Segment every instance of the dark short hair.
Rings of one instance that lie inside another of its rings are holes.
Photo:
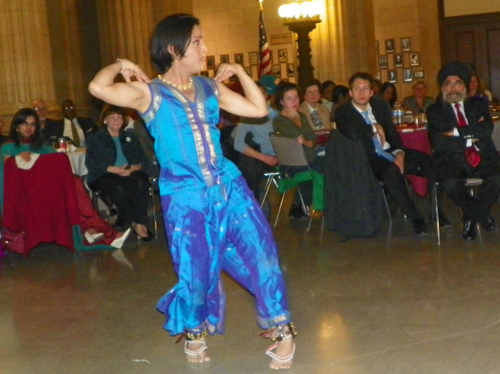
[[[321,94],[324,94],[324,90],[333,85],[334,86],[336,86],[335,82],[330,80],[326,80],[321,84],[320,89]]]
[[[349,88],[343,85],[338,85],[333,89],[332,99],[334,103],[337,103],[341,96],[345,97],[346,96],[349,94]]]
[[[356,79],[360,79],[369,81],[371,87],[373,87],[374,81],[374,80],[371,74],[366,72],[356,72],[349,78],[348,85],[351,90],[353,85],[353,84]]]
[[[172,47],[174,54],[178,57],[183,57],[188,47],[194,25],[200,25],[199,19],[190,14],[181,13],[168,16],[161,21],[156,27],[151,40],[150,54],[154,68],[160,73],[163,74],[170,68],[175,57],[168,51],[168,47]]]
[[[278,85],[276,91],[276,107],[280,112],[283,108],[283,104],[282,106],[281,99],[282,101],[286,92],[293,90],[296,90],[300,97],[300,89],[298,85],[294,83],[283,81],[281,81]]]
[[[321,93],[321,82],[317,79],[313,79],[308,81],[304,84],[304,95],[307,88],[308,88],[312,86],[317,86]]]
[[[122,115],[123,118],[125,123],[125,109],[122,107],[114,105],[108,104],[106,104],[101,111],[99,119],[99,126],[102,128],[106,128],[104,121],[106,117],[112,114],[117,114]]]
[[[13,117],[9,133],[9,139],[13,141],[16,147],[18,147],[22,139],[19,135],[18,130],[19,125],[23,124],[30,116],[34,117],[36,126],[35,127],[35,132],[33,136],[31,148],[34,150],[38,150],[43,145],[44,141],[43,136],[41,131],[40,122],[38,115],[34,109],[30,108],[22,108],[17,111]]]

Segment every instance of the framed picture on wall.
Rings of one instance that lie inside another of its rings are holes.
[[[379,71],[377,71],[374,76],[375,79],[379,79],[380,81],[381,77],[381,72]]]
[[[403,67],[403,54],[399,54],[394,54],[394,67]]]
[[[239,64],[243,66],[244,64],[244,54],[242,53],[238,53],[234,54],[235,63]]]
[[[425,78],[424,77],[424,71],[422,70],[418,71],[414,71],[414,78],[419,79]]]
[[[413,82],[413,70],[411,69],[403,69],[403,79],[405,83],[408,83]]]
[[[252,77],[252,68],[249,66],[245,67],[244,68],[245,72],[251,77]]]
[[[410,53],[410,65],[413,66],[419,66],[420,64],[420,54],[417,52],[413,52],[415,53]]]
[[[211,70],[215,69],[215,56],[211,55],[212,56],[206,56],[206,66],[207,70]]]
[[[276,65],[272,65],[272,69],[271,69],[273,76],[274,74],[277,78],[281,78],[281,65],[279,64],[274,64]]]
[[[379,55],[378,59],[378,63],[379,69],[387,69],[388,67],[388,63],[387,56],[385,55]]]
[[[386,39],[385,42],[385,52],[388,53],[394,53],[395,51],[395,40],[393,39]]]
[[[223,55],[220,55],[220,63],[227,63],[231,62],[229,60],[229,55],[227,54]]]
[[[287,63],[288,61],[287,49],[279,49],[278,52],[278,62],[283,63]]]
[[[407,37],[403,38],[401,38],[401,51],[404,52],[411,51],[411,38]]]
[[[289,63],[288,65],[287,63],[287,77],[295,77],[295,67],[293,63]]]
[[[388,70],[388,81],[391,83],[397,83],[397,71],[395,70]]]
[[[259,55],[257,51],[253,51],[255,52],[249,52],[249,61],[250,65],[258,65],[259,61]]]

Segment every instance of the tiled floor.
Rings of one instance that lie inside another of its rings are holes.
[[[460,221],[456,207],[447,207],[454,227],[443,231],[442,246],[438,247],[434,236],[414,237],[409,224],[398,214],[389,237],[387,224],[376,238],[340,243],[338,234],[320,230],[320,222],[314,222],[310,233],[304,233],[308,221],[281,219],[276,234],[293,314],[299,331],[296,355],[291,373],[337,374],[438,373],[468,374],[500,373],[500,232],[485,233],[473,243],[460,239]],[[268,373],[268,359],[263,354],[268,342],[259,338],[253,311],[253,300],[243,289],[229,279],[225,279],[228,300],[226,334],[208,340],[211,363],[200,366],[186,363],[180,346],[162,330],[163,316],[155,311],[155,303],[176,281],[164,241],[163,237],[149,244],[140,244],[133,238],[129,238],[123,250],[112,253],[89,253],[79,257],[62,248],[46,245],[38,247],[28,259],[3,260],[0,264],[0,374],[50,374],[215,373]]]

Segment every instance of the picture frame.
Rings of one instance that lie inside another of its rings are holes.
[[[378,56],[379,52],[379,41],[377,40],[375,40],[375,54],[377,54]]]
[[[422,70],[418,70],[420,71],[414,71],[414,78],[416,79],[420,79],[424,78],[425,74],[424,76],[424,71]]]
[[[413,82],[413,78],[414,74],[413,73],[413,69],[409,68],[405,69],[403,69],[403,80],[405,83],[409,83]]]
[[[295,65],[293,63],[289,63],[286,65],[287,77],[295,77]]]
[[[244,54],[242,53],[235,53],[234,55],[234,59],[235,63],[239,64],[243,66],[244,66]]]
[[[414,52],[410,53],[410,66],[420,66],[420,53],[418,52]]]
[[[281,63],[287,63],[288,61],[288,53],[287,49],[278,49],[278,62]]]
[[[378,65],[379,69],[387,69],[388,67],[388,63],[387,56],[385,55],[379,55],[378,58]]]
[[[394,67],[403,67],[403,63],[404,59],[403,58],[403,54],[401,53],[397,53],[395,54],[394,55]]]
[[[254,65],[258,65],[259,61],[259,53],[256,51],[251,51],[253,52],[249,52],[249,63],[251,66]]]
[[[405,38],[401,38],[401,51],[403,52],[407,52],[411,51],[411,38],[409,37],[403,37]]]
[[[389,83],[397,83],[397,72],[394,68],[393,70],[388,70],[387,75]]]
[[[207,70],[214,70],[215,68],[215,56],[211,55],[210,56],[206,56],[206,66]]]
[[[220,61],[221,65],[223,63],[228,63],[230,62],[229,55],[230,54],[223,54],[225,55],[220,55]]]
[[[278,78],[281,78],[281,65],[279,64],[273,64],[271,68],[272,75],[274,75]]]
[[[379,71],[377,71],[374,76],[374,79],[376,79],[380,80],[381,78],[381,72]]]
[[[385,50],[386,54],[389,53],[394,53],[395,51],[395,39],[386,39],[385,42]]]

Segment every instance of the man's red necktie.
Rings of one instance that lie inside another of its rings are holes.
[[[479,151],[473,143],[470,147],[466,147],[465,152],[466,159],[469,164],[473,167],[478,166],[481,160]],[[457,112],[457,116],[459,127],[464,127],[468,125],[459,103],[455,103],[455,107]]]

